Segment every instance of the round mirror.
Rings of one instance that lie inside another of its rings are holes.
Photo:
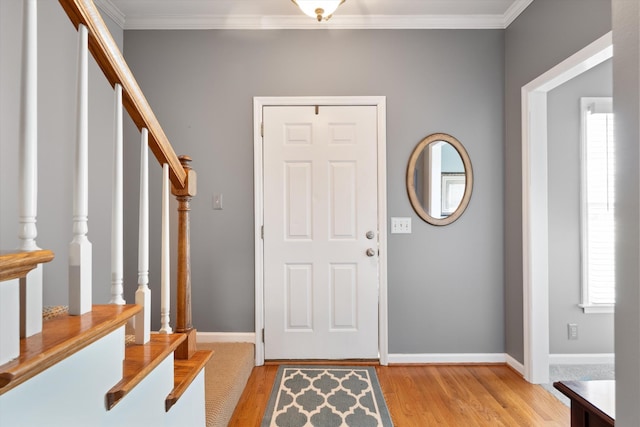
[[[461,143],[457,139],[450,135],[442,133],[436,133],[426,137],[417,145],[410,157],[407,170],[407,190],[412,205],[417,214],[428,223],[435,225],[447,225],[459,218],[465,210],[470,200],[473,183],[473,174],[470,160],[468,154]]]

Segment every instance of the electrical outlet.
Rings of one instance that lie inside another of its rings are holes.
[[[391,234],[411,234],[411,217],[391,217]]]
[[[568,326],[568,339],[571,340],[577,340],[578,338],[578,325],[574,323],[569,323]]]

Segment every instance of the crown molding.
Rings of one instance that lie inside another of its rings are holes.
[[[224,16],[216,15],[172,15],[170,16],[131,16],[126,19],[124,29],[148,30],[155,29],[213,29],[246,30],[305,29],[311,30],[334,29],[504,29],[505,19],[503,15],[382,15],[353,16],[337,15],[333,16],[330,21],[318,23],[306,16],[272,15],[249,15]]]
[[[346,15],[336,14],[330,21],[318,23],[304,15],[253,15],[241,14],[231,15],[192,13],[160,15],[151,13],[132,13],[127,16],[110,0],[94,0],[97,6],[123,29],[128,30],[193,29],[263,30],[276,29],[433,29],[506,29],[534,0],[515,0],[504,14],[433,15]],[[169,3],[180,1],[178,0],[164,0]]]
[[[532,0],[516,0],[507,10],[504,15],[503,24],[503,28],[507,28],[529,5],[534,1]]]
[[[109,0],[94,0],[95,5],[103,12],[108,16],[118,25],[124,29],[126,20],[125,14],[116,6]]]

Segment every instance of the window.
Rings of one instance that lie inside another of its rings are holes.
[[[582,306],[586,312],[612,312],[615,301],[615,262],[614,207],[614,176],[615,172],[613,135],[613,118],[611,98],[581,98],[582,131],[581,146],[582,163],[581,200]]]

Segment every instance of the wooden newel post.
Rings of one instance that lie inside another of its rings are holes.
[[[196,331],[192,326],[191,292],[190,245],[190,228],[189,221],[190,201],[196,194],[196,173],[190,166],[191,158],[187,156],[180,156],[179,159],[187,175],[186,182],[184,188],[177,188],[172,185],[172,193],[178,201],[178,247],[177,270],[177,303],[176,326],[175,332],[187,334],[187,340],[176,350],[175,355],[177,359],[189,359],[196,350]]]

